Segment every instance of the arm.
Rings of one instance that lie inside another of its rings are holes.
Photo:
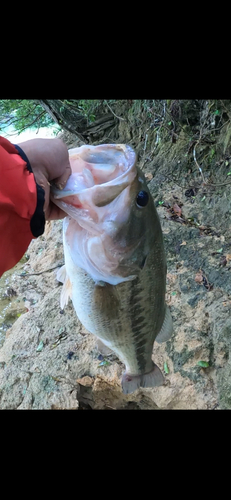
[[[21,258],[25,252],[32,238],[37,237],[44,232],[45,219],[55,219],[64,217],[66,214],[59,209],[58,212],[50,200],[50,186],[49,181],[54,179],[59,187],[64,187],[71,172],[67,149],[64,143],[58,139],[32,139],[15,146],[6,139],[0,136],[0,275],[15,265]]]

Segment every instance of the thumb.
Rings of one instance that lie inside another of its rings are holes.
[[[59,189],[63,189],[65,186],[72,172],[71,167],[69,161],[68,162],[64,171],[61,176],[58,177],[53,181],[57,188]]]

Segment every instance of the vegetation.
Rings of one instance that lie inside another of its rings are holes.
[[[117,142],[121,140],[135,146],[138,154],[151,160],[161,149],[166,153],[169,149],[173,159],[174,154],[179,155],[179,149],[189,167],[192,162],[204,180],[203,170],[209,167],[219,166],[219,162],[227,162],[227,167],[231,156],[231,100],[154,100],[73,100],[15,100],[0,100],[0,133],[7,127],[12,124],[19,133],[28,128],[46,126],[56,123],[65,131],[73,133],[86,143],[107,142]]]
[[[10,125],[14,125],[14,128],[20,133],[28,128],[36,128],[44,126],[48,126],[54,123],[52,119],[38,102],[34,100],[20,100],[16,99],[14,100],[0,100],[0,132],[4,132]]]
[[[104,130],[103,124],[109,120],[109,127],[111,122],[109,118],[113,117],[113,112],[108,116],[111,109],[110,105],[117,101],[91,100],[22,100],[16,99],[14,100],[0,100],[0,132],[6,130],[12,124],[19,134],[27,128],[48,126],[56,123],[60,125],[63,129],[76,134],[82,137],[82,131],[86,135],[90,126],[96,121],[96,126],[101,125]]]

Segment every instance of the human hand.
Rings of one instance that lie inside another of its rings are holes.
[[[72,172],[69,160],[68,150],[65,144],[62,140],[56,138],[52,139],[33,139],[19,143],[20,148],[24,151],[30,163],[36,182],[45,190],[45,196],[44,211],[46,220],[52,220],[64,218],[67,214],[53,203],[50,198],[50,181],[54,181],[54,184],[60,189],[64,188],[68,179]]]

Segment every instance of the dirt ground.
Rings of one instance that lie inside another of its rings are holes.
[[[167,343],[154,345],[153,358],[165,375],[165,385],[151,389],[140,389],[129,395],[123,395],[120,382],[123,366],[114,355],[102,357],[97,350],[94,336],[87,332],[77,318],[71,302],[62,312],[59,304],[61,285],[56,279],[56,271],[63,263],[62,232],[62,221],[47,222],[44,235],[31,242],[23,262],[1,278],[0,298],[3,320],[0,341],[0,409],[7,409],[214,409],[231,408],[231,364],[230,360],[231,340],[231,217],[230,185],[214,187],[205,185],[199,180],[192,182],[193,174],[189,172],[182,183],[182,162],[180,155],[170,156],[157,155],[141,163],[149,181],[149,188],[154,198],[162,225],[168,266],[166,300],[173,316],[174,332],[172,337]]]

